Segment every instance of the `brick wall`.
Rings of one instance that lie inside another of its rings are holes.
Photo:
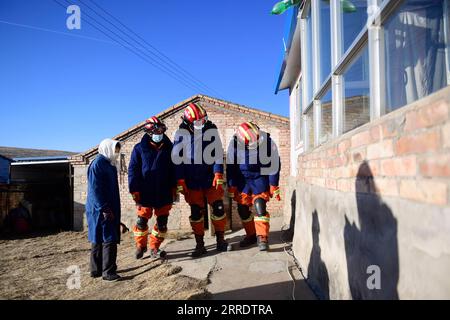
[[[450,86],[433,95],[397,110],[306,153],[301,154],[296,160],[298,167],[297,177],[290,177],[287,190],[284,222],[288,222],[295,218],[294,253],[301,263],[311,283],[322,296],[335,299],[450,299],[450,279],[447,274],[450,260]],[[382,288],[375,290],[368,289],[367,283],[369,266],[379,266]]]
[[[246,121],[254,121],[260,125],[261,129],[269,131],[278,145],[282,163],[280,186],[283,192],[286,186],[290,170],[290,141],[289,122],[284,118],[244,107],[235,105],[230,107],[228,103],[215,99],[202,96],[200,103],[207,111],[210,120],[214,122],[219,129],[225,151],[237,125]],[[122,143],[122,152],[124,156],[125,168],[119,175],[120,191],[122,206],[123,222],[130,226],[134,225],[136,217],[134,203],[128,192],[128,183],[127,168],[132,150],[136,143],[140,142],[144,131],[130,128],[131,133],[120,139]],[[77,157],[73,163],[75,168],[74,183],[74,202],[76,229],[81,230],[85,224],[83,220],[84,214],[84,205],[86,201],[86,176],[87,166],[83,161],[82,157]],[[182,195],[179,201],[174,206],[169,217],[169,230],[190,230],[189,218],[190,210]],[[173,140],[174,134],[181,121],[183,108],[175,108],[174,112],[161,116],[168,127],[167,135]],[[283,202],[271,201],[268,206],[268,211],[275,216],[283,214]],[[233,200],[232,215],[233,229],[241,228],[241,224],[237,211],[237,205]],[[225,197],[224,202],[226,212],[229,212],[229,199]],[[94,153],[85,160],[91,161],[95,158]]]
[[[449,146],[450,137],[449,108],[444,91],[439,98],[432,100],[428,99],[392,113],[376,121],[351,132],[334,141],[303,155],[298,158],[299,177],[303,182],[334,190],[346,192],[355,190],[354,180],[362,163],[367,161],[370,171],[370,175],[378,187],[376,190],[365,190],[382,195],[394,196],[421,202],[444,206],[450,204],[449,190],[450,164]]]

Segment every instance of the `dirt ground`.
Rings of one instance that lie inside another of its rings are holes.
[[[208,298],[208,293],[206,289],[207,281],[180,275],[182,268],[160,260],[153,260],[148,258],[138,261],[134,259],[134,245],[131,232],[122,236],[122,242],[118,249],[118,273],[123,277],[122,281],[111,283],[98,279],[90,279],[88,266],[90,245],[87,240],[87,233],[64,232],[52,235],[30,237],[26,239],[10,240],[0,240],[0,299],[42,299],[46,300],[63,299],[179,299],[201,299]],[[70,268],[76,272],[78,267],[80,277],[71,273]]]

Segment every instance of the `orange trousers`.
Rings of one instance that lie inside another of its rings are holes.
[[[248,220],[242,221],[242,223],[247,235],[252,235],[257,234],[255,235],[267,238],[269,234],[270,228],[270,214],[266,211],[265,215],[253,217],[253,213]],[[234,199],[238,204],[244,205],[250,207],[254,204],[256,200],[260,198],[268,202],[270,201],[270,193],[271,192],[268,191],[255,195],[243,193],[236,193]]]
[[[222,201],[221,205],[223,210],[223,203],[224,189],[217,189],[214,187],[208,188],[210,189],[194,190],[190,189],[185,197],[186,202],[191,206],[196,206],[200,207],[201,212],[200,217],[193,217],[191,214],[190,223],[193,231],[195,235],[204,236],[204,215],[206,211],[204,199],[206,198],[209,205],[214,206],[217,201]],[[213,212],[210,216],[213,225],[216,232],[224,232],[226,224],[226,215],[224,211],[223,211],[223,215],[219,216],[214,215],[214,209]]]
[[[171,209],[173,205],[168,205],[160,208],[142,207],[138,208],[137,215],[144,218],[148,220],[153,216],[153,214],[157,217],[164,216],[168,216]],[[164,230],[159,230],[158,223],[155,223],[153,227],[152,231],[150,235],[149,244],[150,249],[159,249],[165,238],[167,230],[167,225]],[[136,245],[137,247],[142,248],[147,248],[147,245],[149,230],[148,226],[142,231],[136,224],[133,229]]]

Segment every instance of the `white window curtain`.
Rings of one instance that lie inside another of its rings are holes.
[[[416,1],[411,0],[406,2],[394,16],[388,20],[385,26],[386,51],[387,103],[388,111],[401,107],[424,97],[446,86],[447,82],[445,55],[446,40],[444,31],[443,8],[443,0]]]

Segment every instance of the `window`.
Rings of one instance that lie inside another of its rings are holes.
[[[348,132],[367,123],[374,118],[404,106],[433,93],[450,84],[450,0],[322,0],[305,0],[302,15],[301,51],[302,57],[302,78],[298,95],[301,99],[297,99],[296,116],[302,127],[295,135],[305,143],[305,149],[309,150],[330,140],[334,135]],[[370,18],[371,27],[367,25],[369,13],[374,16]]]
[[[333,113],[332,112],[332,92],[330,88],[321,100],[321,106],[320,133],[319,143],[322,144],[328,142],[332,137],[332,126],[333,122],[332,117]]]
[[[301,79],[300,82],[297,86],[296,89],[296,115],[297,121],[298,119],[295,135],[296,133],[296,146],[297,146],[301,143],[302,139],[301,121],[302,115],[302,106],[301,87]]]
[[[313,97],[313,55],[312,26],[311,7],[310,7],[307,14],[305,18],[306,38],[306,52],[305,56],[306,56],[305,64],[303,67],[304,72],[308,75],[305,80],[306,84],[306,90],[305,94],[306,96],[306,100],[308,104],[312,101]]]
[[[320,16],[319,20],[319,24],[320,30],[318,31],[320,39],[320,76],[319,80],[320,84],[324,83],[330,75],[331,71],[331,34],[330,11],[330,2],[326,1],[318,1]]]
[[[407,0],[384,24],[386,72],[386,113],[411,103],[433,93],[447,85],[446,48],[444,21],[444,0],[423,1],[413,0]]]
[[[308,109],[308,110],[305,117],[306,118],[307,136],[308,147],[307,150],[310,150],[314,148],[315,143],[314,138],[315,138],[314,131],[314,108],[313,106]]]
[[[342,42],[343,50],[342,54],[346,52],[359,34],[365,26],[367,22],[368,17],[367,10],[367,2],[371,0],[340,0],[340,12],[342,24]]]
[[[367,45],[360,54],[344,72],[343,76],[344,94],[344,133],[352,130],[370,121],[370,94],[369,71],[369,57]]]

